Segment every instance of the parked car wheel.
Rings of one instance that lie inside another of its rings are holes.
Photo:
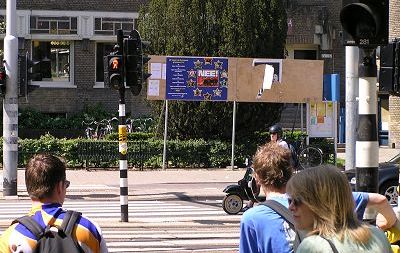
[[[400,183],[396,180],[390,180],[382,184],[379,190],[380,194],[384,195],[388,200],[391,205],[397,205],[398,199],[398,195],[397,188],[399,184]]]
[[[232,215],[238,214],[242,209],[243,207],[243,202],[242,198],[238,195],[233,193],[229,193],[231,194],[226,195],[223,200],[222,205],[224,211],[229,214]]]

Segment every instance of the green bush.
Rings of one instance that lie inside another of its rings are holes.
[[[19,152],[19,167],[23,167],[31,156],[38,153],[50,153],[64,158],[65,161],[69,167],[81,167],[85,166],[94,167],[117,167],[119,162],[118,141],[109,141],[80,139],[59,139],[47,134],[37,139],[21,139],[18,144]],[[231,164],[231,143],[222,141],[206,141],[202,139],[184,141],[174,140],[167,141],[167,157],[168,167],[201,167],[205,168],[224,167]],[[128,140],[128,164],[133,167],[158,168],[162,167],[163,151],[163,140],[151,138],[145,134],[141,133],[134,133],[136,140]],[[333,156],[333,145],[331,140],[323,138],[311,139],[311,144],[320,147],[324,152],[324,163],[334,163]],[[246,158],[250,158],[254,155],[254,151],[244,144],[235,144],[235,165],[242,167]],[[2,160],[2,149],[0,153]]]

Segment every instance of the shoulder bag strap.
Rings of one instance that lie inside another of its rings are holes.
[[[288,208],[285,207],[285,206],[278,202],[274,200],[270,200],[270,199],[260,203],[262,204],[269,207],[270,208],[280,215],[280,216],[286,220],[289,225],[296,233],[295,241],[294,242],[294,246],[295,250],[296,250],[301,241],[301,237],[297,230],[296,230],[294,226],[294,222],[293,217]]]
[[[65,213],[61,227],[65,234],[72,235],[72,232],[77,221],[80,218],[81,214],[80,212],[72,211],[73,210],[69,210]]]
[[[272,209],[285,219],[289,224],[292,227],[294,227],[294,222],[293,217],[289,210],[285,206],[278,202],[277,201],[268,199],[264,202],[260,203],[267,206]]]
[[[33,233],[37,240],[41,238],[43,236],[45,229],[31,216],[23,216],[13,221],[12,224],[19,223],[26,227],[29,231]]]
[[[330,245],[334,253],[339,253],[337,249],[331,240],[324,237],[322,235],[321,238],[325,239]]]

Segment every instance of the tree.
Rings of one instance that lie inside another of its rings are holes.
[[[142,37],[151,42],[150,53],[164,55],[243,57],[256,57],[283,58],[283,54],[287,28],[285,10],[281,0],[153,0],[141,9],[139,19],[139,30]],[[212,139],[216,138],[227,140],[231,139],[232,119],[232,102],[188,102],[170,101],[169,106],[169,127],[168,132],[170,137],[183,139],[194,138]],[[254,132],[267,129],[269,125],[279,120],[282,107],[282,104],[264,103],[239,103],[236,132],[237,140],[251,140]],[[150,102],[158,115],[161,108],[162,102]]]

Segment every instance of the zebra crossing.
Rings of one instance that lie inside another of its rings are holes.
[[[237,252],[238,247],[240,215],[227,215],[220,207],[213,205],[197,205],[189,202],[177,201],[169,201],[145,200],[129,201],[129,223],[121,222],[120,205],[119,200],[71,200],[67,199],[63,206],[68,209],[77,210],[98,223],[101,227],[110,252]],[[31,204],[29,200],[0,200],[0,235],[14,218],[24,215],[29,211]]]

